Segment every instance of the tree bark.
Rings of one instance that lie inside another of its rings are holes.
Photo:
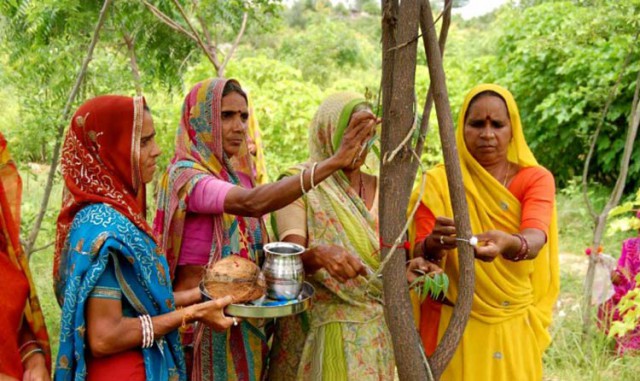
[[[381,247],[382,256],[387,262],[383,270],[384,307],[386,321],[392,336],[395,358],[400,380],[427,380],[430,375],[421,350],[420,339],[414,325],[405,272],[405,256],[403,251],[392,253],[387,247],[403,234],[402,229],[406,220],[405,213],[416,171],[410,172],[409,163],[414,159],[412,151],[405,145],[392,160],[387,160],[390,152],[402,144],[402,140],[413,127],[415,112],[415,102],[414,91],[417,43],[419,0],[403,0],[400,6],[396,0],[385,0],[382,5],[383,53],[383,121],[381,142],[382,158],[380,177],[380,233],[382,242],[389,243]],[[395,49],[398,43],[405,43],[414,40],[400,48]]]
[[[107,12],[112,0],[105,0],[102,7],[86,56],[83,62],[74,85],[62,113],[62,122],[59,124],[56,135],[56,142],[54,148],[49,172],[39,212],[27,240],[27,244],[25,251],[29,257],[32,252],[45,214],[47,209],[49,200],[53,185],[53,181],[56,173],[59,159],[62,140],[67,120],[68,120],[71,107],[85,78],[89,63],[92,59],[94,49],[99,39],[100,31],[107,17]]]
[[[429,1],[422,0],[421,19],[431,81],[436,110],[448,184],[455,221],[457,236],[466,238],[471,237],[472,233],[464,187],[462,181],[462,176],[454,132],[454,126],[448,96],[441,52],[438,43]],[[474,267],[474,253],[472,247],[464,242],[458,240],[458,253],[460,266],[459,292],[454,308],[452,318],[435,352],[429,360],[435,378],[438,379],[451,359],[458,345],[467,322],[471,308],[475,280]]]
[[[428,131],[430,115],[432,110],[433,102],[433,92],[431,80],[426,101],[423,108],[422,119],[415,150],[419,157],[421,156]],[[444,60],[444,51],[451,21],[451,12],[453,0],[445,0],[445,3],[443,11],[443,22],[441,26],[438,42],[441,54]],[[426,33],[425,28],[426,24],[426,20],[423,20],[422,9],[421,10],[421,18],[420,22],[422,33]],[[419,163],[413,161],[411,164],[413,172],[416,172]],[[427,50],[427,44],[426,39],[423,38],[424,49]]]

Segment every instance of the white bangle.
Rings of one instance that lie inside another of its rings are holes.
[[[311,189],[315,189],[316,185],[315,183],[314,185],[315,170],[318,164],[318,162],[314,162],[311,169],[311,176],[310,180],[311,184]]]
[[[141,348],[148,348],[152,347],[154,339],[153,324],[150,315],[140,315],[139,318],[141,322],[142,332],[142,343]]]
[[[303,178],[305,171],[304,167],[300,173],[300,184],[301,190],[303,195],[307,195],[305,194],[307,193],[304,186],[304,178]]]
[[[143,316],[144,315],[139,315],[138,317],[140,321],[142,337],[141,346],[143,348],[145,348],[146,343],[147,339],[147,334],[146,321]]]
[[[147,314],[145,316],[148,322],[149,330],[149,343],[148,347],[152,347],[155,340],[155,334],[154,330],[153,323],[151,316]]]

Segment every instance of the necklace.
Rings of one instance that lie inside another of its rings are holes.
[[[506,167],[503,181],[502,186],[506,188],[507,181],[510,168],[510,163],[507,159],[507,163]]]

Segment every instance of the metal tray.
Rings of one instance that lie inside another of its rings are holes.
[[[287,301],[273,300],[265,296],[259,299],[250,302],[239,304],[230,304],[225,309],[225,314],[227,315],[245,318],[275,318],[293,315],[300,313],[308,309],[315,291],[314,287],[309,282],[304,282],[302,289],[297,299]],[[212,299],[207,293],[201,283],[200,290],[205,299]]]

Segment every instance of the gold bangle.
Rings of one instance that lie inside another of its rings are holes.
[[[44,354],[44,352],[41,348],[37,347],[39,348],[35,348],[26,353],[25,355],[21,357],[21,362],[23,363],[30,357],[36,353],[38,353],[39,352]]]

